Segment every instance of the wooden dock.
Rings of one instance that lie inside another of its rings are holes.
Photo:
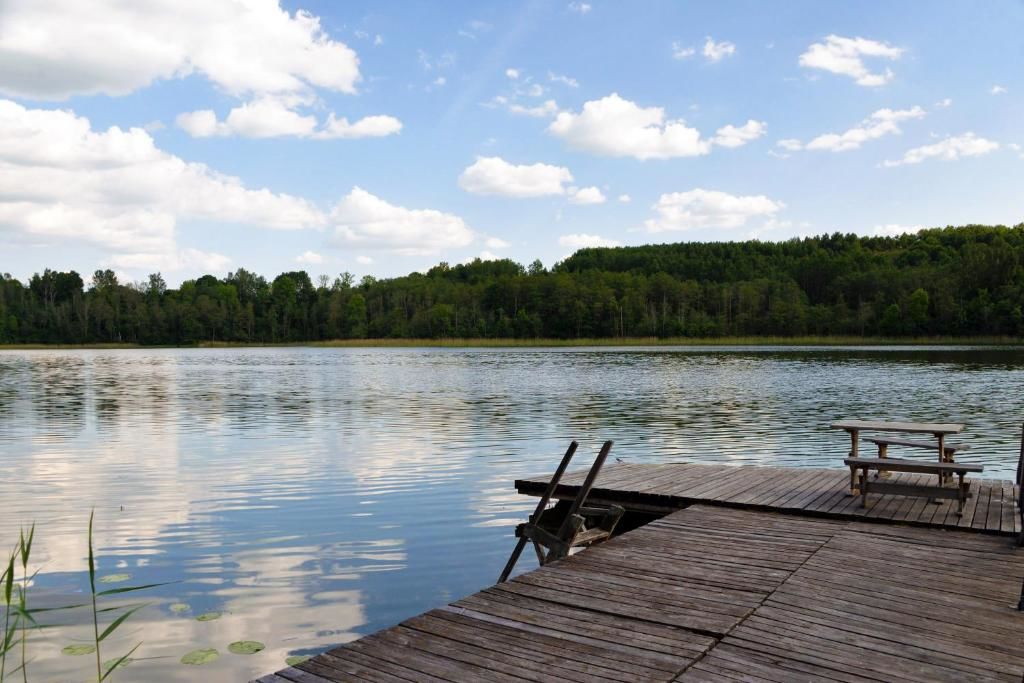
[[[263,678],[260,683],[512,681],[647,681],[779,683],[789,681],[1000,681],[1019,683],[1024,675],[1024,613],[1016,610],[1024,574],[1024,557],[1006,537],[695,505],[580,553]]]
[[[1020,534],[1021,520],[1016,506],[1017,488],[1012,481],[971,477],[971,496],[961,516],[956,515],[956,502],[929,503],[927,499],[892,495],[869,495],[867,508],[860,508],[860,497],[849,495],[849,469],[742,466],[688,463],[658,464],[621,464],[604,467],[588,499],[593,504],[618,504],[632,511],[665,514],[699,503],[748,509],[771,510],[843,519],[861,519],[897,522],[910,525],[1006,534]],[[559,499],[573,499],[586,472],[565,474],[554,496]],[[515,481],[519,493],[539,496],[547,485],[549,476]],[[888,481],[895,483],[921,484],[934,482],[935,476],[893,472]]]
[[[1009,535],[1020,531],[1012,483],[975,479],[974,495],[963,517],[956,517],[954,505],[889,495],[873,497],[865,510],[849,492],[848,470],[684,464],[642,465],[621,464],[603,470],[587,504],[611,503],[662,517],[606,542],[262,678],[255,683],[419,682],[466,681],[509,683],[516,681],[746,683],[787,683],[791,681],[957,682],[1024,681],[1024,611],[1017,610],[1024,588],[1024,552]],[[566,475],[556,497],[572,499],[583,475]],[[529,479],[515,482],[521,493],[539,495],[547,480]],[[914,481],[914,476],[893,475],[893,479]]]

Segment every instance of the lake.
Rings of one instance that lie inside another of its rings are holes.
[[[514,543],[512,532],[536,502],[514,494],[513,479],[552,471],[571,438],[582,442],[576,466],[587,467],[604,439],[616,441],[610,462],[702,461],[839,467],[849,445],[845,433],[827,429],[830,420],[847,417],[963,422],[972,449],[958,459],[986,464],[985,476],[1012,478],[1018,455],[1024,380],[1024,349],[1020,348],[655,348],[546,349],[363,349],[293,348],[0,351],[0,548],[16,543],[19,524],[38,523],[33,559],[41,570],[29,595],[41,606],[81,601],[87,594],[87,522],[94,507],[100,575],[137,583],[174,582],[128,597],[149,603],[106,643],[106,660],[143,641],[132,662],[111,680],[241,680],[281,668],[288,656],[314,654],[493,584]],[[30,636],[30,680],[88,680],[91,658],[61,655],[64,646],[88,641],[92,627],[80,610],[45,617],[60,626]],[[180,664],[181,655],[198,648],[217,648],[220,658],[200,668]],[[248,657],[228,653],[229,642],[259,640],[267,649]],[[210,622],[194,618],[204,612],[221,615]]]

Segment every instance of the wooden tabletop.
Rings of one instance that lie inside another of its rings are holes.
[[[948,434],[961,433],[965,425],[953,423],[919,423],[852,420],[845,420],[831,424],[830,427],[834,429],[843,429],[848,431],[857,430],[894,431],[912,433]]]

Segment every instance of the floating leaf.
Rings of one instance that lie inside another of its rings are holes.
[[[285,662],[287,666],[294,666],[298,664],[302,663],[312,658],[310,655],[297,655],[293,656],[290,656],[286,658]]]
[[[182,603],[174,603],[169,606],[170,612],[177,614],[183,613],[191,610],[190,604]]]
[[[250,655],[261,651],[266,648],[263,643],[256,641],[237,641],[232,643],[228,646],[228,650],[233,654],[246,655]]]
[[[221,617],[221,612],[207,612],[197,616],[196,619],[197,621],[204,622],[215,620]]]
[[[215,661],[219,656],[218,650],[212,648],[200,649],[188,653],[181,658],[181,663],[189,665],[203,665]]]
[[[100,577],[99,582],[105,584],[118,583],[132,579],[131,574],[125,573],[114,573],[116,574],[111,574]]]
[[[79,645],[70,645],[63,648],[61,652],[65,655],[72,656],[80,656],[95,653],[95,646],[90,644],[81,644]]]
[[[126,666],[133,661],[131,658],[126,658],[122,660],[118,658],[114,658],[102,663],[102,667],[104,671],[109,671],[115,668],[121,668]]]

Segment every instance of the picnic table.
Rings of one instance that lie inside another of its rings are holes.
[[[983,472],[983,465],[963,465],[952,462],[954,453],[968,447],[947,443],[946,437],[963,431],[965,425],[952,423],[920,423],[853,420],[844,420],[829,425],[834,429],[843,429],[851,436],[851,450],[844,462],[850,468],[851,474],[850,491],[852,496],[860,493],[864,507],[869,490],[884,493],[927,496],[933,501],[937,498],[957,498],[959,515],[962,511],[963,505],[969,494],[969,483],[963,479],[968,472]],[[868,473],[872,469],[881,476],[890,471],[897,471],[935,474],[938,478],[938,486],[928,486],[875,482],[869,480]],[[859,456],[859,440],[861,431],[919,434],[930,434],[935,437],[935,441],[926,441],[886,436],[869,438],[878,448],[878,458],[864,458]],[[888,459],[887,449],[890,444],[934,450],[937,454],[937,463],[931,464],[922,461]],[[946,489],[943,484],[953,475],[958,476],[959,482],[955,489]],[[859,483],[856,478],[858,470],[861,474]]]
[[[897,439],[872,439],[880,448],[879,457],[885,457],[886,451],[881,446],[890,444],[935,449],[938,455],[938,462],[947,462],[953,459],[949,451],[964,450],[963,446],[952,447],[946,444],[946,436],[963,432],[964,425],[953,423],[920,423],[853,420],[844,420],[829,425],[834,429],[843,429],[851,435],[851,443],[850,458],[857,458],[859,454],[859,437],[861,431],[891,432],[917,434],[930,434],[937,438],[935,443]]]

